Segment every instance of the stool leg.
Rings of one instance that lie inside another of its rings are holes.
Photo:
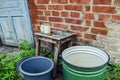
[[[76,41],[75,38],[75,36],[72,36],[70,41],[68,43],[68,47],[70,47],[74,45],[74,41]]]
[[[37,37],[36,39],[36,55],[40,55],[40,48],[41,42]]]
[[[55,79],[57,71],[58,63],[58,58],[61,46],[60,47],[60,42],[57,43],[59,44],[55,44],[55,46],[53,47],[55,47],[54,60],[54,64],[53,75],[53,79]]]
[[[70,40],[68,43],[68,47],[74,46],[73,45],[73,40]]]

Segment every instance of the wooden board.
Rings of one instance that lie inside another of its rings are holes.
[[[28,5],[27,0],[0,0],[0,37],[2,41],[3,44],[8,45],[16,46],[18,45],[20,41],[25,40],[29,41],[31,43],[35,42],[33,40],[33,33],[30,19]]]

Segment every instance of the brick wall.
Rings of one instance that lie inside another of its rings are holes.
[[[53,26],[51,27],[54,28],[65,30],[68,30],[73,32],[76,33],[77,37],[77,43],[82,45],[83,44],[87,42],[90,45],[92,45],[100,47],[106,50],[112,57],[112,58],[117,58],[113,56],[116,55],[120,55],[120,15],[120,0],[29,0],[29,5],[31,16],[33,27],[34,32],[39,31],[40,31],[40,25],[43,23],[49,23]],[[110,26],[113,25],[115,26]],[[114,59],[116,60],[118,59]]]

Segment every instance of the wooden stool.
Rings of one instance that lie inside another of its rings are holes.
[[[36,47],[36,55],[40,55],[40,53],[41,41],[49,42],[50,43],[54,44],[54,51],[55,49],[54,58],[54,63],[53,76],[55,77],[56,76],[58,61],[58,57],[61,50],[61,45],[66,43],[67,41],[68,43],[68,47],[72,46],[73,44],[74,39],[75,35],[74,33],[67,32],[59,30],[52,30],[51,35],[50,36],[39,32],[37,33],[35,33]]]

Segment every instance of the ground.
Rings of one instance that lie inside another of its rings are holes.
[[[0,49],[0,53],[5,52],[9,53],[8,54],[8,56],[16,54],[18,51],[19,53],[19,49],[15,47],[7,46],[1,46]]]

